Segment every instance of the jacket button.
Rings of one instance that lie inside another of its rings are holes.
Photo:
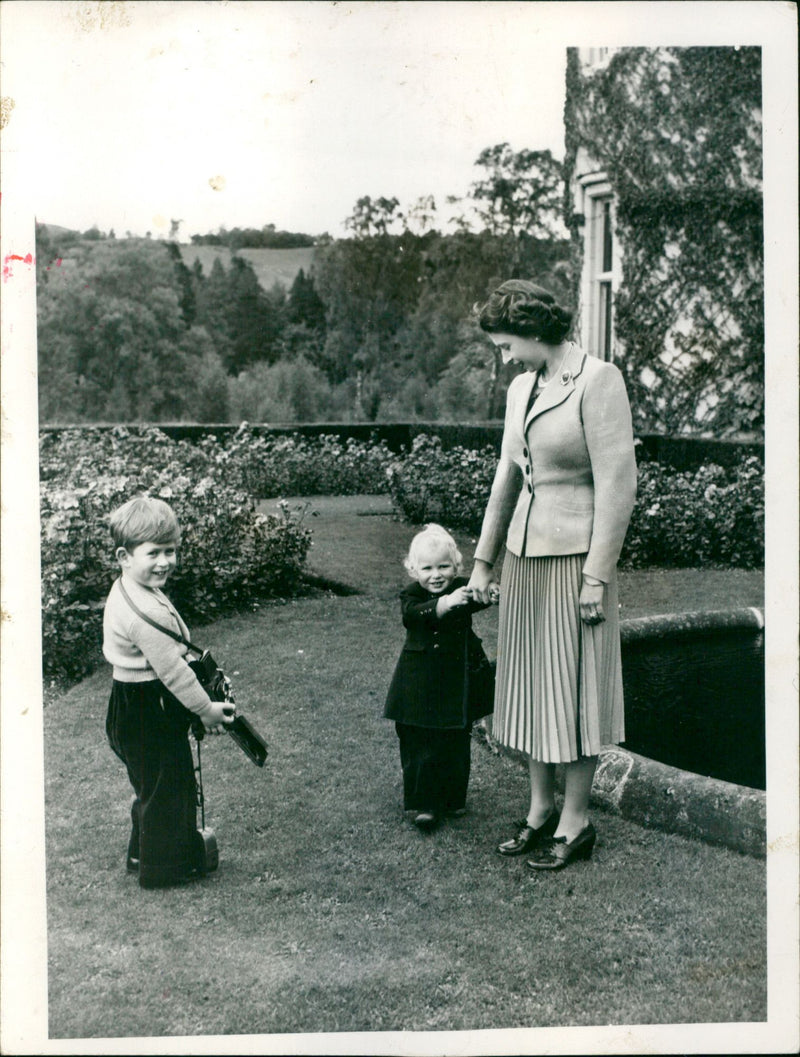
[[[531,485],[529,482],[527,485],[528,492],[532,494],[533,490]]]
[[[530,472],[530,467],[527,463],[524,468],[524,472],[527,474],[531,473]]]
[[[528,452],[527,448],[524,447],[523,450],[523,455],[526,459],[528,456]]]
[[[440,647],[438,643],[435,643],[433,647],[434,650],[438,650]]]

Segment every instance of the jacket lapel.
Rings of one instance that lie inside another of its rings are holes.
[[[524,432],[526,432],[530,423],[538,416],[564,402],[575,389],[575,379],[582,372],[586,356],[574,343],[567,355],[559,373],[544,389],[542,393],[538,396],[526,417],[524,425]]]

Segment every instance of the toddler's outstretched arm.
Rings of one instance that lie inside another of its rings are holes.
[[[438,600],[436,608],[437,616],[441,617],[451,609],[467,605],[471,600],[471,594],[466,586],[462,586],[457,588],[449,594],[442,595]]]

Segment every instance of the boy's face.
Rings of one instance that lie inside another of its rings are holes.
[[[423,588],[433,594],[441,594],[445,592],[452,582],[456,575],[456,569],[448,547],[444,544],[433,542],[422,544],[417,554],[415,573],[416,578]]]
[[[177,558],[177,543],[173,541],[165,543],[141,543],[129,550],[123,547],[117,548],[116,555],[120,565],[127,575],[141,586],[150,589],[163,587],[175,567]]]

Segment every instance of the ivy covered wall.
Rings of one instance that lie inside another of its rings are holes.
[[[571,186],[588,158],[608,176],[616,203],[616,238],[622,253],[622,280],[614,295],[615,359],[626,377],[638,432],[702,433],[719,437],[763,433],[764,369],[761,53],[758,47],[699,47],[695,48],[627,48],[614,51],[605,67],[582,66],[578,49],[568,49],[565,119],[567,216],[573,239],[576,288],[581,275],[582,219],[573,210]]]

